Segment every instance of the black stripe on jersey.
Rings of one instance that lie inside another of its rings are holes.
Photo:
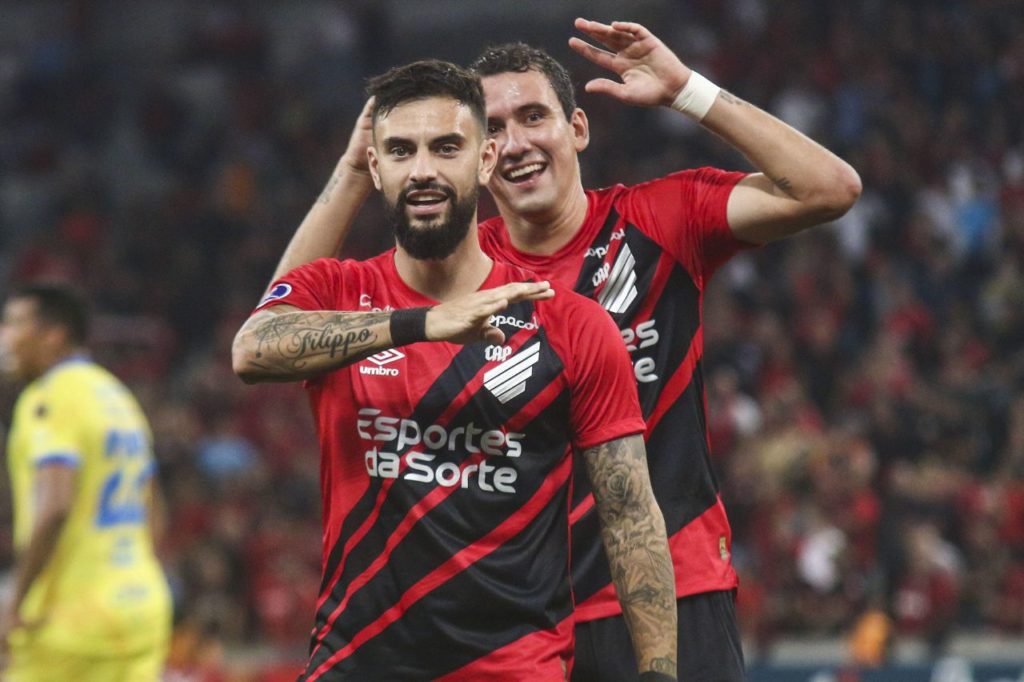
[[[475,488],[459,490],[426,513],[429,526],[418,525],[416,532],[434,532],[433,542],[415,544],[403,540],[392,551],[387,570],[379,573],[350,598],[311,664],[313,670],[397,600],[401,593],[461,549],[483,537],[529,499],[568,446],[570,437],[565,428],[569,418],[567,398],[563,397],[543,411],[530,425],[521,441],[523,454],[515,461],[518,471],[517,492],[506,500]],[[406,517],[408,511],[437,486],[394,485],[389,492],[387,502],[371,533],[350,553],[340,578],[316,616],[318,631],[327,622],[346,594],[342,587],[360,575],[384,551],[387,540]],[[449,423],[449,428],[471,424],[493,426],[504,424],[563,372],[562,363],[546,341],[546,334],[542,328],[521,346],[521,350],[540,342],[539,359],[522,392],[502,404],[485,388],[480,388]],[[517,538],[521,563],[534,561],[536,551],[523,552],[522,538]],[[444,461],[460,464],[470,453],[462,452],[446,456]],[[530,565],[509,564],[513,575],[527,574]],[[531,304],[522,311],[509,310],[520,319],[531,320]],[[489,650],[465,651],[466,662],[486,654]],[[544,552],[562,550],[566,566],[565,539],[561,534],[559,547],[548,547]],[[481,523],[481,509],[491,514],[485,523]],[[477,344],[473,350],[483,356],[485,347]],[[521,602],[517,608],[527,606],[537,610],[538,605]],[[401,632],[401,627],[396,622],[388,631]],[[499,458],[488,457],[489,463],[501,462]],[[432,603],[432,595],[424,598],[423,603]],[[551,602],[544,602],[538,606],[542,610]],[[395,583],[404,587],[395,592]],[[487,598],[494,602],[494,594],[490,593]]]
[[[564,485],[549,505],[511,542],[504,545],[437,587],[378,635],[360,646],[357,653],[338,663],[330,672],[341,677],[356,673],[363,680],[366,671],[388,671],[379,679],[396,680],[416,680],[433,679],[452,672],[533,632],[550,629],[569,616],[572,606],[567,579],[551,580],[552,576],[566,576],[568,557],[565,533],[565,515],[568,486]],[[447,559],[448,555],[426,558],[414,548],[404,548],[392,555],[394,567],[403,573],[402,584],[408,584],[422,576],[406,571],[410,563],[433,567]],[[552,405],[552,410],[568,414],[569,392],[562,392]],[[554,462],[563,451],[557,443],[539,458]],[[307,670],[314,670],[330,654],[319,655]],[[547,417],[543,412],[525,430],[532,430]],[[536,551],[524,553],[523,546],[536,547]],[[495,584],[505,588],[499,594],[494,591]],[[549,586],[546,591],[537,590],[537,585]],[[345,629],[351,627],[346,613]],[[466,606],[473,608],[467,619]],[[457,509],[447,509],[447,513],[458,513]],[[382,612],[381,605],[370,605]]]

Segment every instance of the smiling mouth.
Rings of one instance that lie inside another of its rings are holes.
[[[542,163],[537,162],[509,170],[502,173],[502,177],[508,181],[516,184],[525,182],[535,177],[545,170],[546,165]]]
[[[439,192],[415,192],[410,194],[405,198],[405,203],[413,207],[429,207],[438,205],[446,201],[448,197],[445,193]]]

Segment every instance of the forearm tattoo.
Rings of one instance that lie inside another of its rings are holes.
[[[331,194],[340,181],[340,176],[337,174],[333,174],[319,196],[318,203],[322,204],[326,204],[330,202]]]
[[[674,571],[668,551],[664,522],[651,490],[643,441],[640,436],[631,436],[602,444],[586,450],[584,455],[602,528],[602,535],[613,579],[634,644],[641,671],[650,670],[676,674],[677,633]]]
[[[739,106],[744,106],[748,104],[745,101],[722,88],[719,93],[719,99],[727,103]]]
[[[304,375],[337,368],[372,354],[380,335],[372,327],[389,322],[390,312],[355,313],[318,311],[314,312],[292,312],[269,316],[255,322],[247,333],[251,336],[254,349],[253,364],[266,371],[279,375]]]

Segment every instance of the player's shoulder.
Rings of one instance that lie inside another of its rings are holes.
[[[603,323],[606,320],[611,320],[604,308],[596,301],[575,291],[571,287],[552,281],[551,286],[556,295],[550,299],[538,301],[538,309],[543,311],[545,316],[569,324],[582,324],[595,319]]]
[[[384,268],[385,257],[392,255],[393,249],[367,260],[359,260],[351,258],[342,259],[331,257],[322,257],[298,266],[285,275],[282,279],[287,279],[292,276],[304,274],[324,274],[328,275],[337,274],[343,275],[347,274],[378,271]]]
[[[61,361],[52,367],[42,376],[37,380],[36,384],[41,394],[52,396],[61,396],[91,389],[98,384],[117,380],[107,370],[86,356],[75,356]]]

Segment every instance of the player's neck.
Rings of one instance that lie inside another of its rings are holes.
[[[67,362],[88,357],[87,356],[85,349],[77,346],[63,346],[59,349],[56,349],[51,353],[47,355],[36,372],[34,372],[32,378],[33,380],[46,374],[55,368]]]
[[[474,217],[471,229],[465,238],[451,255],[441,260],[419,260],[412,257],[400,247],[396,250],[395,263],[399,275],[409,287],[427,297],[441,302],[477,291],[490,274],[494,262],[481,250]]]
[[[549,212],[533,215],[517,214],[505,206],[498,205],[513,246],[521,252],[544,256],[553,254],[569,243],[583,225],[588,211],[588,201],[583,186],[579,184]]]

